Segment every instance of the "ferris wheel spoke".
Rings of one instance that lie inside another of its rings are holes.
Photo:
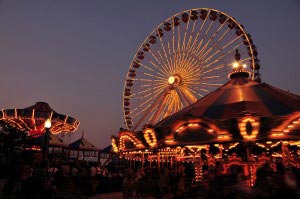
[[[211,56],[209,57],[210,58],[205,60],[206,62],[210,60],[212,58],[217,54],[221,52],[229,46],[238,40],[240,37],[236,37],[236,38],[232,40],[226,44],[218,50]],[[237,46],[239,46],[243,43],[241,43]]]
[[[238,45],[233,47],[233,48],[222,54],[212,62],[208,64],[204,63],[201,64],[207,64],[203,66],[200,68],[203,69],[207,68],[212,65],[220,61],[228,54],[229,54],[239,46],[242,44],[238,44]],[[219,53],[227,47],[228,47],[227,43],[225,48],[224,46],[222,49],[220,49]],[[233,43],[231,42],[233,41],[229,42],[229,43]],[[207,61],[209,61],[208,59]]]
[[[144,110],[143,106],[145,105],[149,102],[150,102],[152,98],[147,98],[149,99],[145,101],[141,104],[136,107],[137,108],[132,109],[130,113],[131,113],[133,119],[134,118],[135,118],[143,112]],[[138,112],[136,114],[136,111],[140,111]],[[148,105],[146,107],[147,109]]]
[[[155,90],[153,91],[158,91],[164,87],[164,85],[159,85],[161,86],[157,86],[153,88],[151,88],[144,90],[138,92],[131,95],[130,97],[133,97],[138,96],[142,94],[146,94],[145,93]]]
[[[190,52],[194,53],[193,50],[194,49],[196,44],[198,40],[199,35],[201,34],[203,29],[204,25],[206,22],[208,18],[208,16],[210,12],[209,12],[205,19],[203,21],[199,31],[198,32],[192,45],[190,48]]]
[[[172,110],[169,110],[174,112],[172,113],[178,112],[179,109],[180,111],[181,107],[181,103],[180,98],[178,94],[175,90],[172,90],[171,93],[173,97],[172,100],[173,107],[172,105]]]
[[[203,58],[207,56],[213,49],[214,48],[212,48],[208,49],[204,54],[199,55],[199,60],[203,60]]]
[[[165,65],[161,63],[161,62],[157,57],[152,51],[150,48],[149,51],[150,52],[152,56],[155,60],[160,66],[160,67],[155,64],[155,63],[151,61],[152,62],[149,61],[152,65],[157,67],[158,71],[159,70],[166,75],[168,75],[168,73],[165,69],[165,68],[161,66],[165,66]]]
[[[209,92],[209,90],[205,89],[202,87],[195,87],[195,89],[201,91],[205,93]]]
[[[176,91],[178,95],[181,100],[180,100],[183,105],[184,106],[188,106],[190,103],[187,97],[183,94],[179,88],[176,88]]]
[[[158,49],[157,54],[158,54],[160,58],[162,63],[163,63],[163,65],[167,71],[169,70],[168,65],[165,61],[165,60],[162,55],[160,51]]]
[[[213,21],[211,21],[209,25],[207,30],[201,39],[200,43],[199,43],[195,49],[194,48],[193,54],[197,55],[199,52],[200,51],[203,49],[199,47],[201,47],[203,42],[207,35],[207,34],[210,30],[213,23]]]
[[[182,45],[179,45],[177,51],[176,56],[177,54],[176,60],[175,71],[177,68],[177,70],[181,68],[182,63],[182,59],[184,55],[184,53],[181,49]],[[179,34],[179,40],[180,38],[180,32]]]
[[[221,86],[223,84],[219,84],[207,83],[204,82],[201,84],[205,85],[217,87]]]
[[[222,64],[218,66],[210,69],[202,72],[204,74],[208,73],[221,69],[225,67],[225,66],[226,65]]]
[[[151,74],[143,72],[145,73],[142,73],[146,76],[153,78],[159,79],[163,81],[165,81],[165,78],[163,77],[158,76]]]
[[[167,74],[169,74],[169,70],[170,70],[167,63],[166,62],[161,53],[158,49],[157,52],[158,56],[159,55],[161,61],[160,62],[161,66],[163,67]]]
[[[186,37],[188,30],[189,25],[190,23],[190,19],[189,19],[186,24],[185,30],[184,33],[184,38],[182,44],[182,49],[180,50],[184,51],[185,49],[185,47],[186,43],[185,45],[186,41]],[[191,10],[189,14],[190,16],[191,12]]]
[[[224,76],[224,78],[220,78],[210,79],[203,80],[202,82],[207,83],[223,82],[225,80],[229,78],[225,78]]]
[[[170,72],[173,73],[174,73],[174,69],[173,56],[171,50],[170,44],[168,41],[168,49],[170,60]]]
[[[250,57],[240,60],[241,63],[246,61],[251,60],[251,57]]]
[[[228,27],[226,30],[220,37],[212,46],[209,50],[212,49],[217,48],[215,47],[219,46],[219,44],[227,34],[228,33],[230,29]],[[226,22],[228,20],[227,18]],[[224,24],[226,23],[225,21]]]
[[[180,88],[183,94],[185,95],[189,102],[189,104],[191,104],[197,101],[197,99],[194,94],[195,94],[197,93],[188,87],[182,87]]]
[[[155,70],[148,66],[140,63],[140,65],[144,67],[146,69],[150,71],[155,73],[160,76],[163,77],[166,75],[162,73],[160,73],[160,70]]]
[[[196,24],[196,22],[199,20],[194,20],[193,27],[190,35],[189,38],[186,49],[184,50],[189,51],[190,47],[194,32]]]
[[[174,96],[173,98],[171,93],[169,97],[168,95],[168,98],[166,104],[168,104],[168,106],[164,112],[163,116],[162,114],[162,119],[173,113],[176,113],[172,110],[174,110]]]
[[[148,114],[156,107],[163,98],[165,93],[164,91],[160,93],[160,94],[153,102],[145,111],[143,115],[140,117],[138,121],[135,125],[133,129],[134,130],[144,121],[147,115]]]
[[[159,37],[161,45],[163,49],[165,60],[167,61],[167,65],[168,71],[169,71],[173,70],[171,68],[171,64],[169,63],[169,59],[167,55],[164,43],[162,39],[162,37]]]
[[[138,100],[142,100],[149,97],[152,98],[150,97],[154,95],[151,93],[149,93],[140,97],[137,97]]]
[[[175,59],[176,52],[175,51],[175,30],[174,30],[175,28],[173,22],[172,25],[173,23],[172,28],[172,54],[171,59],[173,60],[172,71],[176,70],[175,69],[176,60]]]
[[[151,100],[155,99],[160,93],[158,93],[154,95],[149,98],[140,104],[135,108],[131,111],[132,116],[133,115],[132,117],[135,118],[137,117],[148,108],[149,108],[149,107],[151,104]],[[135,112],[138,111],[140,112]]]
[[[164,84],[165,84],[166,80],[167,81],[165,77],[161,77],[146,73],[143,73],[144,75],[150,77],[148,78],[152,78],[151,80],[153,79],[153,80],[153,82],[158,83],[158,82]],[[145,78],[143,81],[147,81]],[[155,79],[154,80],[153,78],[157,78]]]
[[[151,124],[152,122],[152,124],[157,122],[159,117],[162,113],[162,111],[164,107],[168,107],[167,102],[166,104],[167,100],[167,95],[170,93],[165,93],[162,99],[162,100],[158,106],[156,111],[154,112],[153,116],[150,121]]]
[[[152,65],[164,74],[164,76],[167,76],[168,72],[167,74],[167,71],[160,69],[162,68],[158,66],[151,60],[149,60],[149,63]]]
[[[177,39],[178,37],[177,48],[178,58],[182,57],[181,56],[180,53],[180,51],[181,53],[180,48],[181,50],[180,45],[181,47],[180,42],[181,42],[180,39],[181,39],[180,36],[180,29],[178,25],[177,27]],[[177,63],[176,64],[177,66]]]
[[[210,42],[214,40],[214,39],[218,34],[222,28],[223,28],[226,23],[228,19],[216,30],[216,31],[210,38],[204,46],[202,50],[202,53],[200,50],[199,54],[197,54],[200,58],[207,47],[208,45],[209,47]]]
[[[167,76],[167,72],[163,70],[162,69],[162,68],[158,66],[151,60],[149,60],[149,63],[158,70],[156,71],[155,72],[161,76],[162,77],[163,77]]]
[[[186,60],[187,62],[185,54],[187,53],[183,53],[183,55],[179,64],[178,67],[180,70],[184,70],[187,69],[186,66],[187,68],[186,63],[187,63]]]

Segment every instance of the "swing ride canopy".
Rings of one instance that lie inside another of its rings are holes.
[[[45,129],[44,125],[47,119],[50,119],[52,126],[51,124],[50,133],[57,134],[63,132],[71,132],[75,131],[78,127],[80,123],[78,120],[67,115],[62,114],[58,113],[51,108],[47,103],[43,102],[38,102],[34,105],[23,109],[8,109],[0,111],[0,120],[7,122],[10,126],[15,127],[22,131],[28,132],[29,136],[33,136],[35,137],[45,133]]]

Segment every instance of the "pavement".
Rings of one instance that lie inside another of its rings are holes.
[[[88,199],[122,199],[123,197],[123,193],[121,192],[115,192],[111,193],[99,194],[91,197]]]

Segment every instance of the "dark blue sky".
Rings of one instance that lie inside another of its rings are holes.
[[[85,129],[85,137],[99,147],[104,147],[110,143],[110,134],[117,134],[119,127],[123,127],[122,105],[123,84],[129,65],[136,50],[148,34],[159,24],[169,17],[181,11],[193,8],[209,7],[223,11],[234,17],[245,26],[246,30],[252,34],[255,44],[258,48],[262,68],[261,72],[263,81],[283,89],[300,95],[300,69],[299,65],[300,27],[300,1],[296,0],[242,1],[238,0],[224,1],[199,0],[195,1],[155,0],[121,0],[117,1],[109,0],[56,0],[30,0],[26,1],[8,0],[1,0],[0,5],[0,86],[1,96],[0,105],[1,109],[12,108],[22,108],[32,105],[37,101],[46,101],[57,111],[77,118],[82,121],[76,137]]]

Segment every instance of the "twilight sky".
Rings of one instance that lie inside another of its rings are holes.
[[[285,90],[300,94],[300,67],[299,63],[300,31],[300,0],[271,0],[267,1],[255,0],[242,1],[238,0],[222,1],[200,0],[188,0],[184,1],[172,0],[88,0],[30,0],[26,1],[10,0],[0,0],[0,89],[1,93],[0,108],[24,108],[34,104],[38,101],[45,101],[56,111],[79,119],[81,125],[72,139],[78,138],[85,129],[85,137],[97,146],[103,148],[110,144],[110,135],[117,134],[119,128],[123,127],[122,104],[123,84],[130,63],[136,50],[147,36],[156,26],[172,15],[187,9],[206,7],[223,11],[236,18],[252,36],[259,53],[259,58],[261,62],[261,71],[263,81]]]

